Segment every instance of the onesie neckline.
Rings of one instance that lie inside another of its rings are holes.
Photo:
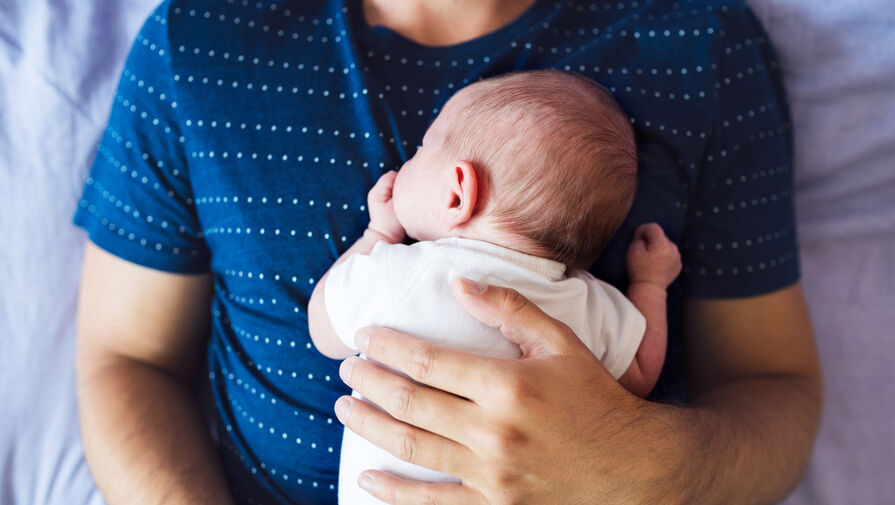
[[[475,250],[489,254],[545,276],[552,281],[560,281],[566,277],[566,264],[547,258],[537,256],[518,251],[499,245],[480,240],[453,237],[435,240],[436,244],[445,245],[450,244],[467,249]]]

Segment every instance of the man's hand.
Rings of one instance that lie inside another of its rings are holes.
[[[362,472],[358,483],[378,498],[390,504],[632,504],[761,504],[777,502],[796,482],[809,457],[820,411],[819,370],[799,285],[762,296],[738,300],[704,301],[688,305],[688,354],[694,362],[694,407],[680,407],[646,402],[627,393],[565,325],[553,319],[512,290],[490,286],[484,289],[465,283],[454,288],[458,300],[469,313],[522,347],[523,355],[519,361],[486,358],[441,348],[388,329],[372,328],[358,334],[358,344],[370,358],[409,375],[416,383],[359,358],[348,358],[340,371],[344,381],[385,411],[348,397],[338,399],[335,413],[347,427],[400,458],[461,478],[464,483],[426,483],[401,479],[381,471]]]
[[[681,272],[682,266],[681,258],[678,248],[664,233],[660,226],[655,223],[642,224],[636,229],[634,238],[627,252],[626,263],[630,284],[641,283],[651,284],[665,290]]]
[[[391,504],[490,504],[531,503],[592,504],[597,496],[601,503],[673,503],[676,499],[667,491],[686,455],[677,435],[686,429],[677,408],[643,402],[625,391],[567,326],[551,318],[514,290],[459,281],[454,291],[463,308],[486,324],[500,329],[508,339],[520,345],[524,354],[519,361],[487,358],[436,347],[388,329],[376,329],[358,337],[358,346],[372,359],[406,373],[418,383],[406,380],[360,358],[348,358],[340,370],[343,380],[368,399],[385,409],[385,413],[350,397],[341,397],[336,406],[337,417],[349,428],[400,458],[462,478],[463,484],[433,484],[402,480],[381,471],[364,472],[359,484],[379,498]]]
[[[398,220],[395,213],[392,200],[394,183],[397,175],[397,171],[390,171],[383,174],[368,194],[367,198],[370,217],[368,228],[382,235],[384,239],[390,243],[399,243],[403,241],[406,235],[406,231]]]

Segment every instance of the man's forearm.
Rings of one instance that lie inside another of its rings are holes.
[[[79,396],[82,430],[87,460],[97,484],[110,505],[121,504],[206,504],[225,505],[232,502],[219,459],[191,391],[177,379],[151,366],[121,358],[88,369],[81,364],[79,371]]]
[[[795,486],[809,460],[812,446],[819,424],[822,399],[820,380],[812,377],[779,375],[744,379],[730,382],[707,391],[696,398],[694,407],[681,408],[679,423],[689,454],[678,473],[682,480],[678,485],[683,504],[692,505],[710,504],[741,505],[773,504],[779,501]]]

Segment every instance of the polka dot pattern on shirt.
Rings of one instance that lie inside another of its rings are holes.
[[[212,334],[208,346],[208,369],[223,460],[234,497],[242,504],[334,504],[342,428],[331,412],[335,399],[348,391],[338,378],[338,363],[317,353],[308,336],[306,306],[313,288],[335,259],[359,237],[367,224],[366,193],[383,172],[398,168],[414,153],[428,125],[454,92],[482,78],[514,70],[552,68],[579,72],[606,85],[630,117],[639,141],[640,190],[629,217],[591,272],[624,289],[624,254],[637,224],[656,220],[681,247],[685,271],[669,292],[669,353],[656,395],[681,397],[686,385],[680,333],[680,308],[683,297],[739,297],[772,291],[796,280],[798,273],[792,210],[792,171],[788,116],[776,61],[766,36],[742,2],[733,0],[583,2],[540,0],[506,27],[478,39],[451,47],[423,47],[386,28],[366,26],[359,0],[203,1],[167,0],[150,16],[134,43],[113,102],[111,116],[75,218],[96,244],[131,262],[175,273],[213,272]]]

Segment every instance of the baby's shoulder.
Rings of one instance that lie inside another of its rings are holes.
[[[610,283],[598,278],[588,271],[583,269],[576,269],[568,272],[566,279],[581,285],[589,292],[591,298],[595,300],[602,300],[607,297],[612,298],[624,297],[620,289]],[[601,303],[597,301],[593,303]]]

